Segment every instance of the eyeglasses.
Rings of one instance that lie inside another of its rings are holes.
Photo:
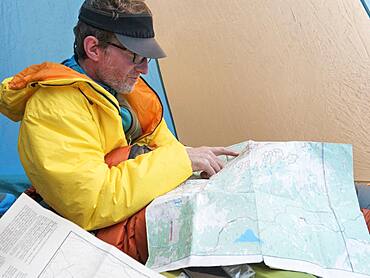
[[[108,44],[125,51],[129,53],[132,57],[132,61],[135,65],[139,65],[143,63],[145,60],[149,65],[149,63],[151,60],[151,58],[144,57],[137,54],[122,46],[112,42],[105,42]]]

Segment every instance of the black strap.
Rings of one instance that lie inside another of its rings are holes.
[[[114,14],[89,7],[86,7],[84,3],[80,10],[79,16],[79,20],[94,27],[104,30],[120,34],[127,36],[138,38],[153,38],[155,34],[154,33],[152,17],[150,14],[146,13],[142,14],[138,14],[116,13]]]

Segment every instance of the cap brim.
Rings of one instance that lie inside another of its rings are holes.
[[[116,37],[122,45],[131,51],[144,57],[156,59],[166,57],[166,55],[162,49],[154,38],[137,38],[126,36],[119,34],[115,34]]]

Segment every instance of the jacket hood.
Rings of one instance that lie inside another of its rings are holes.
[[[0,112],[15,122],[22,120],[26,108],[26,104],[30,97],[41,87],[49,87],[62,86],[74,87],[83,92],[90,102],[95,103],[104,110],[116,115],[121,120],[119,104],[116,98],[102,87],[87,76],[61,64],[46,62],[41,64],[30,66],[13,77],[5,79],[2,83],[0,89]],[[144,134],[149,134],[158,126],[163,116],[163,108],[160,99],[153,89],[141,78],[135,84],[134,91],[125,97],[135,111],[141,124]]]
[[[0,113],[2,113],[13,121],[20,121],[23,117],[27,101],[35,92],[40,86],[74,86],[79,87],[79,83],[89,83],[93,88],[101,93],[113,104],[118,107],[118,103],[114,96],[109,93],[103,88],[88,77],[73,70],[63,65],[49,62],[46,62],[41,64],[33,65],[25,69],[13,77],[8,78],[3,81],[0,88]]]

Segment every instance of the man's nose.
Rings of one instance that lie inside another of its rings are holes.
[[[148,60],[146,59],[144,59],[142,63],[136,65],[135,68],[139,73],[140,71],[140,74],[144,74],[144,75],[148,73]]]

